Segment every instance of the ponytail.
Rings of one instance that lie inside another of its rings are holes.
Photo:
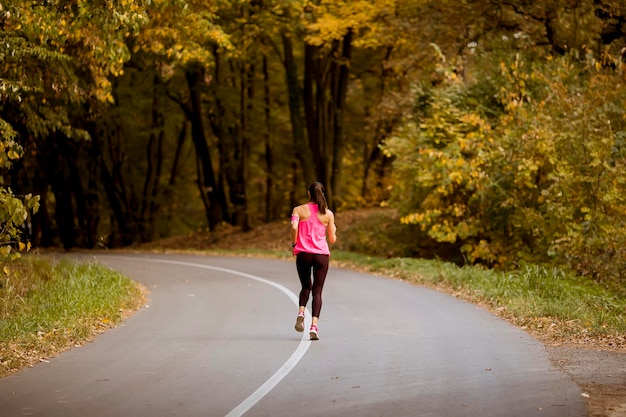
[[[316,203],[321,214],[325,214],[328,207],[327,201],[324,195],[324,186],[319,182],[313,182],[309,187],[310,201]]]

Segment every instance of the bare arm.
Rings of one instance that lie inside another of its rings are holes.
[[[329,218],[329,221],[327,227],[327,231],[328,241],[332,244],[336,242],[337,238],[336,232],[337,230],[335,223],[334,215],[331,210],[327,210],[327,214]]]
[[[298,207],[297,207],[292,211],[291,220],[291,228],[290,232],[291,236],[291,240],[292,246],[297,242],[298,232],[298,228],[300,217]]]

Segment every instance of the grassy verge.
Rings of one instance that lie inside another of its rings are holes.
[[[26,256],[19,260],[2,266],[0,272],[0,377],[90,340],[97,334],[114,326],[142,304],[144,296],[142,288],[127,278],[99,264],[65,260],[54,260],[40,256]]]

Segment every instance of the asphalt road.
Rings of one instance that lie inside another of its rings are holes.
[[[148,305],[120,326],[97,337],[95,341],[19,373],[0,380],[0,416],[93,417],[234,416],[385,416],[575,417],[587,415],[580,389],[565,375],[551,365],[545,348],[530,336],[480,308],[435,291],[402,282],[332,267],[324,291],[324,304],[319,324],[320,340],[312,342],[293,329],[299,288],[294,261],[179,255],[98,255],[99,260],[150,288]]]

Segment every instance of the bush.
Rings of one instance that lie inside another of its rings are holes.
[[[398,183],[395,193],[404,223],[417,225],[430,237],[440,242],[459,245],[468,262],[504,266],[519,262],[552,263],[573,268],[579,273],[601,279],[619,280],[626,270],[626,167],[626,86],[617,73],[610,73],[569,57],[548,60],[544,63],[527,62],[518,54],[491,66],[492,72],[479,75],[480,82],[470,83],[451,76],[443,87],[417,89],[415,102],[419,103],[411,120],[386,143],[385,151],[395,157],[394,167]]]

